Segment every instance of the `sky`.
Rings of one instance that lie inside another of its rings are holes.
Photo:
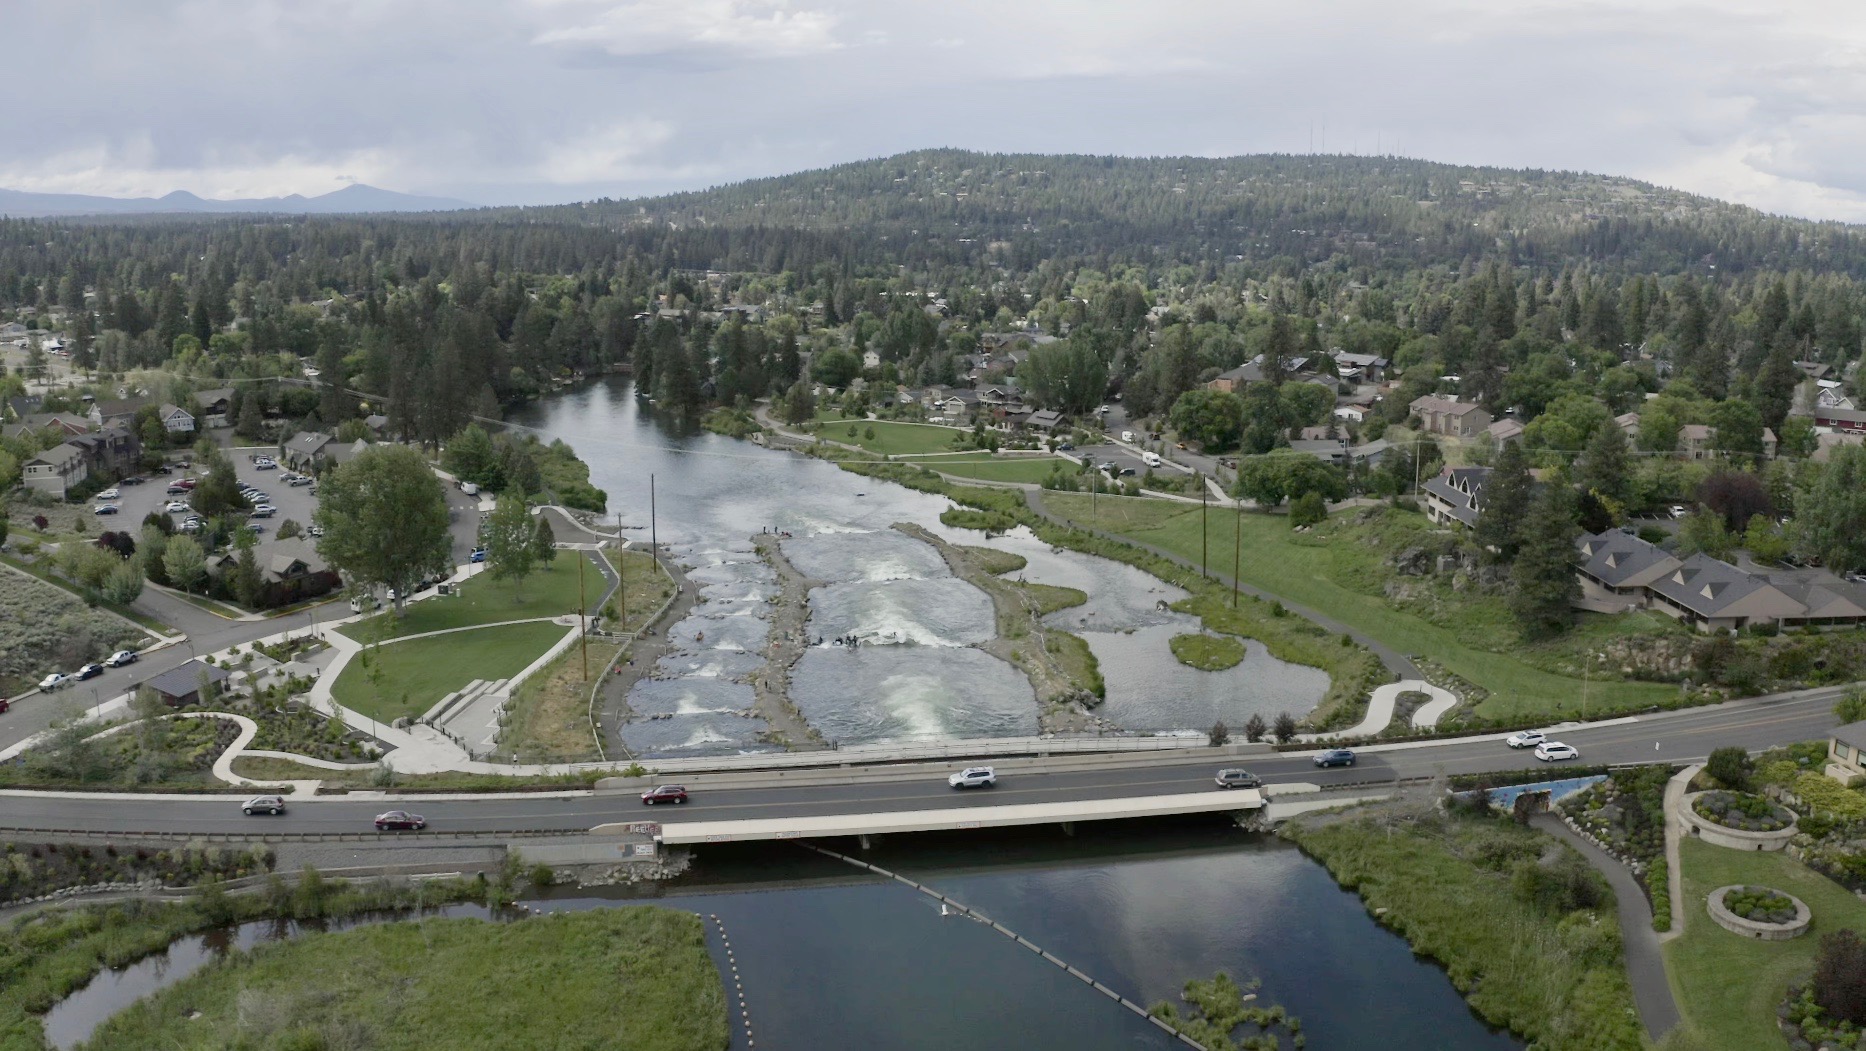
[[[487,204],[534,204],[663,193],[934,146],[1021,152],[1220,156],[1265,152],[1391,153],[1448,162],[1626,175],[1786,214],[1866,223],[1866,5],[1844,0],[1117,0],[322,0],[0,0],[13,86],[34,85],[0,110],[0,188],[150,197],[181,189],[216,198],[328,193],[354,182]]]

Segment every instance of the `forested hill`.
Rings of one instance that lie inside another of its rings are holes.
[[[1055,255],[1148,265],[1248,263],[1290,270],[1332,260],[1393,271],[1486,258],[1551,269],[1582,262],[1616,272],[1731,274],[1760,269],[1838,271],[1866,277],[1866,228],[1785,218],[1632,180],[1580,173],[1467,167],[1388,157],[1264,155],[1218,159],[986,154],[954,150],[929,150],[662,197],[524,210],[525,218],[685,230],[692,236],[673,239],[686,264],[735,269],[781,269],[793,242],[778,232],[803,230],[849,238],[842,252],[867,262],[967,264],[988,259],[1017,272]]]

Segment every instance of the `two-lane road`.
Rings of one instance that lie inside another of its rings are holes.
[[[745,786],[746,774],[675,777],[693,790],[691,804],[644,807],[631,791],[512,798],[354,799],[331,797],[291,801],[289,814],[278,817],[244,817],[236,799],[100,798],[0,795],[0,827],[165,832],[269,832],[317,833],[370,831],[373,815],[396,807],[424,814],[434,831],[500,832],[533,829],[583,829],[612,822],[759,819],[1102,799],[1217,791],[1211,777],[1220,766],[1245,766],[1273,787],[1278,783],[1311,782],[1326,786],[1536,767],[1556,776],[1576,764],[1545,764],[1492,738],[1363,749],[1354,768],[1317,769],[1307,755],[1269,753],[1235,757],[1204,749],[1159,755],[1137,763],[1132,756],[1107,756],[1105,766],[1084,766],[1085,756],[1000,761],[999,787],[957,792],[946,785],[944,776],[964,763],[905,764],[849,780],[829,771],[794,782]],[[1776,698],[1658,714],[1555,734],[1578,748],[1584,765],[1699,759],[1718,746],[1737,745],[1753,750],[1822,736],[1836,723],[1831,708],[1841,687]]]

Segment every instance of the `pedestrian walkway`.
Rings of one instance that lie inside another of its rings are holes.
[[[1703,764],[1692,764],[1674,775],[1667,783],[1664,795],[1665,837],[1665,850],[1672,918],[1670,930],[1660,935],[1660,942],[1669,941],[1682,935],[1685,929],[1685,903],[1682,888],[1680,841],[1685,833],[1681,812],[1690,783],[1703,768]]]
[[[1621,930],[1628,979],[1641,1020],[1654,1044],[1681,1021],[1665,970],[1659,937],[1652,927],[1652,914],[1644,892],[1630,870],[1590,841],[1568,828],[1556,815],[1543,813],[1532,817],[1531,825],[1572,845],[1610,883],[1616,899],[1616,910]]]

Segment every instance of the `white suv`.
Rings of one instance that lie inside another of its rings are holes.
[[[981,787],[988,788],[995,787],[996,780],[994,768],[987,766],[969,768],[949,776],[948,783],[952,788],[959,789]]]

